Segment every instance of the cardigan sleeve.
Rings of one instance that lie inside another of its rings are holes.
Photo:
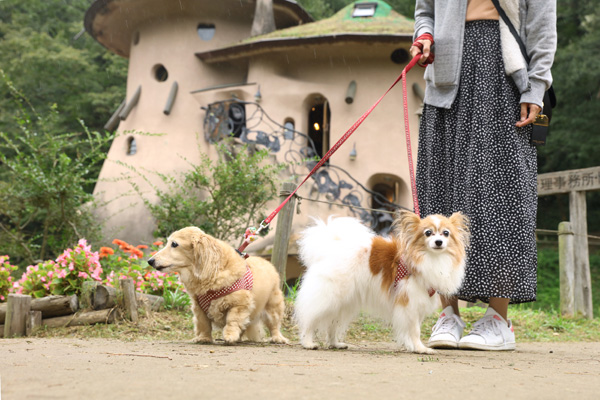
[[[524,28],[526,40],[525,44],[530,60],[528,68],[528,73],[530,85],[530,89],[522,93],[521,98],[521,102],[533,103],[541,106],[544,93],[549,88],[552,83],[551,67],[553,63],[557,45],[556,12],[556,0],[526,0],[527,6]]]
[[[413,41],[418,37],[425,33],[430,33],[433,37],[434,31],[434,0],[417,0],[415,7],[415,30],[414,34]]]

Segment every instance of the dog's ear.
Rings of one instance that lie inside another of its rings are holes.
[[[405,244],[412,238],[416,238],[418,236],[418,232],[420,228],[420,217],[416,214],[410,211],[406,210],[398,210],[395,214],[395,220],[393,225],[394,231],[399,239]]]
[[[193,272],[196,277],[201,280],[205,280],[214,278],[219,269],[219,264],[221,260],[221,250],[214,238],[200,231],[194,234],[192,238],[193,255],[194,261],[193,268]]]
[[[470,234],[469,221],[468,217],[460,212],[454,212],[449,218],[450,223],[456,228],[459,234],[459,239],[465,246],[469,245],[470,238]]]

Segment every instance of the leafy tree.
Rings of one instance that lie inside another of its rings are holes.
[[[60,104],[59,113],[47,128],[54,132],[75,131],[80,129],[78,120],[83,119],[92,130],[100,130],[124,97],[127,68],[127,60],[108,52],[92,38],[82,32],[84,14],[90,4],[89,0],[2,0],[0,7],[0,66],[20,90],[26,93],[32,105],[44,116],[56,104]],[[12,117],[17,110],[11,99],[8,88],[2,87],[0,91],[0,130],[10,133],[16,125]]]
[[[8,253],[15,264],[33,263],[55,256],[82,237],[95,238],[98,232],[89,208],[92,196],[85,188],[95,184],[96,176],[92,171],[107,157],[105,150],[113,135],[90,132],[82,121],[80,127],[81,133],[53,133],[47,128],[56,126],[57,113],[52,107],[46,117],[38,114],[24,96],[16,90],[0,69],[4,83],[14,97],[17,109],[17,130],[10,132],[0,131],[0,241],[4,253]]]

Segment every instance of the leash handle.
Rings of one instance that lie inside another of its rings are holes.
[[[408,104],[406,90],[406,73],[416,65],[421,57],[421,54],[417,54],[409,63],[398,77],[381,97],[359,118],[321,159],[304,179],[276,209],[266,218],[261,222],[259,230],[266,228],[279,212],[296,193],[303,184],[329,159],[354,132],[383,99],[396,85],[401,80],[403,80],[403,93],[405,129],[407,140],[407,146],[409,162],[409,169],[411,177],[411,182],[413,194],[413,201],[415,209],[415,213],[419,215],[418,201],[417,198],[412,157],[412,150],[410,144],[410,136],[408,120]],[[245,240],[237,251],[240,253],[248,246],[249,242]]]

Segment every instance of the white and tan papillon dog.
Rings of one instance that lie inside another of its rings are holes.
[[[343,339],[348,326],[362,309],[391,322],[397,343],[408,351],[420,353],[434,353],[420,339],[420,328],[424,318],[440,306],[439,296],[450,296],[459,289],[465,274],[465,251],[469,241],[468,218],[459,212],[447,218],[440,215],[432,215],[422,219],[410,211],[400,211],[395,216],[393,235],[389,238],[378,236],[358,220],[351,217],[329,218],[327,223],[316,219],[316,224],[303,231],[299,243],[300,259],[306,268],[299,287],[295,304],[295,318],[299,328],[302,347],[316,350],[315,335],[321,334],[329,348],[348,348]]]

